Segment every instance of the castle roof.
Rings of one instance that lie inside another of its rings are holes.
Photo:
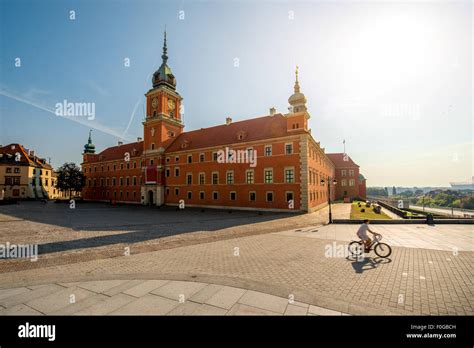
[[[281,114],[276,114],[231,123],[182,133],[176,138],[166,150],[166,152],[186,151],[203,148],[221,146],[229,144],[244,143],[255,141],[281,137],[307,132],[303,130],[295,131],[296,130],[288,131],[286,118]]]
[[[92,160],[90,162],[99,160],[103,161],[122,160],[124,159],[124,155],[127,151],[131,157],[141,156],[143,152],[143,141],[138,141],[136,142],[119,145],[107,148],[98,154],[88,155]]]
[[[341,153],[328,153],[326,154],[331,161],[335,166],[336,168],[339,167],[343,168],[352,167],[359,167],[347,154]],[[345,156],[347,156],[346,160],[345,161]]]

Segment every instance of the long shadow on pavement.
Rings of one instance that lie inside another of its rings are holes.
[[[380,265],[383,264],[387,264],[391,262],[392,262],[392,260],[388,258],[375,257],[375,258],[370,257],[366,257],[362,258],[359,260],[348,257],[347,260],[351,261],[351,264],[354,269],[356,273],[362,273],[365,271],[371,270],[376,268]]]
[[[166,207],[156,208],[131,205],[112,206],[105,203],[83,203],[77,204],[75,209],[69,209],[69,204],[49,202],[45,204],[37,202],[22,202],[18,204],[1,207],[0,212],[6,215],[29,221],[69,228],[80,231],[111,231],[118,232],[112,235],[97,236],[65,241],[55,241],[38,245],[39,255],[44,254],[124,243],[137,243],[169,236],[200,231],[217,231],[222,229],[287,218],[296,215],[288,213],[276,213],[253,211],[235,211],[193,208],[187,208],[182,211],[178,211],[173,207]]]

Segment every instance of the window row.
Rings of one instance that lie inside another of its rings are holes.
[[[308,193],[310,194],[309,195],[310,201],[317,200],[321,198],[327,198],[327,192],[323,191],[312,191]]]
[[[99,196],[107,198],[135,198],[140,197],[138,192],[137,191],[133,191],[129,192],[130,191],[125,191],[125,193],[122,191],[117,192],[117,191],[110,192],[108,191],[104,191],[100,192],[92,191],[91,194],[92,197]]]
[[[293,168],[284,168],[284,183],[295,183],[295,174]],[[274,176],[273,169],[269,168],[264,169],[264,183],[269,184],[274,183]],[[255,177],[254,170],[246,170],[245,177],[245,183],[250,184],[255,184]],[[234,170],[230,170],[225,173],[225,180],[226,184],[234,184],[235,182]],[[211,179],[210,183],[214,185],[218,185],[220,180],[219,179],[219,172],[211,172]],[[206,184],[206,173],[198,173],[198,184],[202,185]],[[192,173],[186,173],[186,184],[191,185],[194,183]],[[174,169],[174,176],[179,178],[180,174],[180,170],[178,167]],[[170,177],[171,172],[169,168],[165,172],[166,177]]]
[[[354,171],[353,169],[349,169],[348,172],[349,176],[348,174],[349,177],[353,177],[354,175]],[[348,171],[344,169],[342,170],[341,171],[341,176],[347,176],[347,172]]]
[[[351,187],[355,186],[355,179],[349,179],[349,186]],[[342,179],[341,182],[341,186],[347,186],[347,179]]]
[[[16,174],[20,173],[20,169],[19,167],[15,167],[14,169],[13,167],[13,172]],[[12,173],[12,169],[11,167],[7,167],[6,169],[6,173]]]
[[[272,156],[273,152],[272,145],[264,145],[264,156]],[[293,144],[288,142],[285,146],[285,154],[290,155],[294,153],[293,148]],[[194,163],[194,158],[192,154],[187,154],[189,155],[185,155],[186,163]],[[205,162],[205,153],[198,153],[198,162]],[[218,158],[218,151],[212,151],[212,161],[217,162]],[[253,155],[253,149],[254,148],[250,147],[246,149],[251,157]],[[179,163],[180,159],[179,155],[174,157],[174,163]],[[166,157],[166,163],[171,163],[171,157]],[[229,157],[232,155],[229,151]]]
[[[127,161],[124,163],[114,163],[113,165],[107,164],[109,165],[104,165],[89,167],[84,167],[84,173],[88,173],[97,172],[98,168],[100,169],[100,172],[109,171],[116,171],[120,166],[120,170],[129,169],[133,168],[134,169],[143,167],[144,163],[144,161],[138,161],[129,162],[131,161]],[[153,165],[154,160],[150,160],[150,165]]]
[[[321,184],[321,180],[325,180],[326,181],[328,180],[328,176],[327,175],[323,173],[319,173],[315,170],[312,170],[310,167],[309,174],[309,184],[319,185],[323,185]]]
[[[12,176],[5,176],[5,185],[20,185],[20,176],[10,177]]]
[[[92,187],[96,187],[98,182],[99,183],[99,187],[104,187],[104,182],[106,187],[107,186],[116,186],[117,184],[117,180],[114,176],[113,178],[101,178],[98,180],[94,178],[95,179],[88,179],[87,182],[87,186]],[[121,186],[131,186],[141,185],[142,183],[142,178],[138,176],[138,181],[136,176],[132,176],[134,177],[120,177],[118,181],[120,187]]]
[[[274,201],[274,191],[266,191],[265,194],[265,201],[270,202]],[[257,201],[257,193],[254,191],[250,191],[248,194],[248,201]],[[292,191],[286,191],[285,194],[286,202],[293,201],[294,195]],[[237,200],[237,192],[231,191],[228,198],[231,202]],[[211,196],[213,200],[219,200],[220,194],[218,191],[213,191]],[[206,195],[204,191],[200,191],[198,196],[200,200],[206,200]],[[193,199],[193,191],[186,191],[186,198],[189,200]],[[174,196],[180,196],[180,188],[174,188]],[[168,186],[165,191],[165,193],[168,197],[170,194],[170,189]]]
[[[49,186],[49,182],[47,178],[43,180],[43,185],[45,186]],[[37,180],[36,182],[36,178],[32,178],[32,183],[31,181],[32,186],[36,186]],[[38,178],[38,183],[41,187],[41,182],[42,182],[41,178]],[[51,186],[53,187],[55,182],[52,178],[51,181]]]

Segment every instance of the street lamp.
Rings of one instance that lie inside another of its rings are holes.
[[[333,186],[334,185],[338,184],[337,183],[336,179],[333,179],[329,177],[327,182],[328,184],[328,196],[329,214],[329,223],[330,223],[334,222],[332,220],[331,199],[331,189],[330,191],[331,184],[330,186],[331,180],[332,179]],[[324,186],[326,182],[325,179],[321,179],[320,183],[321,183],[322,186]]]

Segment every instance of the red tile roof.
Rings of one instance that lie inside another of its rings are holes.
[[[143,151],[143,141],[138,141],[140,142],[136,142],[110,147],[97,154],[90,154],[87,156],[93,160],[87,162],[98,161],[100,157],[104,161],[116,160],[120,159],[124,159],[124,153],[129,152],[131,157],[141,156]],[[135,154],[133,154],[133,150],[137,150]]]
[[[347,161],[344,160],[344,153],[328,153],[326,154],[331,161],[335,166],[336,168],[341,167],[359,167],[347,154]]]
[[[26,165],[38,167],[48,169],[52,169],[51,164],[47,163],[45,159],[30,155],[28,150],[26,150],[21,144],[14,143],[0,147],[0,163],[16,164],[21,165]],[[20,153],[19,161],[16,161],[15,158],[16,153]]]
[[[304,133],[304,130],[287,132],[287,119],[281,114],[274,115],[255,118],[207,128],[181,133],[175,140],[166,150],[166,152],[171,152],[219,146],[240,142],[244,143],[259,140],[286,136],[294,134]],[[237,138],[242,134],[242,139]]]

